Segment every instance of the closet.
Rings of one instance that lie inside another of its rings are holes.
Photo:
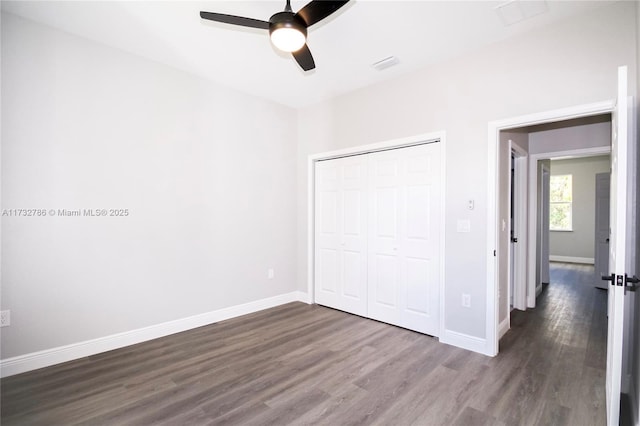
[[[424,144],[320,161],[315,162],[314,289],[316,303],[435,336],[439,334],[441,238],[442,227],[440,142]]]

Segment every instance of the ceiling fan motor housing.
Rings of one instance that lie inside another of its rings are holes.
[[[302,18],[291,12],[284,11],[274,14],[269,20],[269,31],[270,35],[275,31],[282,28],[288,28],[297,30],[304,35],[305,39],[307,35],[307,28],[306,23]]]

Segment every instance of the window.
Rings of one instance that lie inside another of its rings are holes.
[[[559,231],[572,231],[572,175],[552,175],[550,178],[550,230]]]

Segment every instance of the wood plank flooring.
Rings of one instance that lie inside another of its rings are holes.
[[[270,425],[593,425],[605,425],[606,291],[594,289],[590,281],[594,270],[587,266],[554,264],[550,284],[539,298],[538,308],[526,312],[512,311],[512,329],[501,339],[499,356],[491,358],[439,343],[435,338],[327,308],[294,303],[148,342],[1,380],[1,425]]]

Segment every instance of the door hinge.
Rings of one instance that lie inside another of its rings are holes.
[[[495,249],[493,252],[494,257],[496,257],[497,253],[497,252]]]

